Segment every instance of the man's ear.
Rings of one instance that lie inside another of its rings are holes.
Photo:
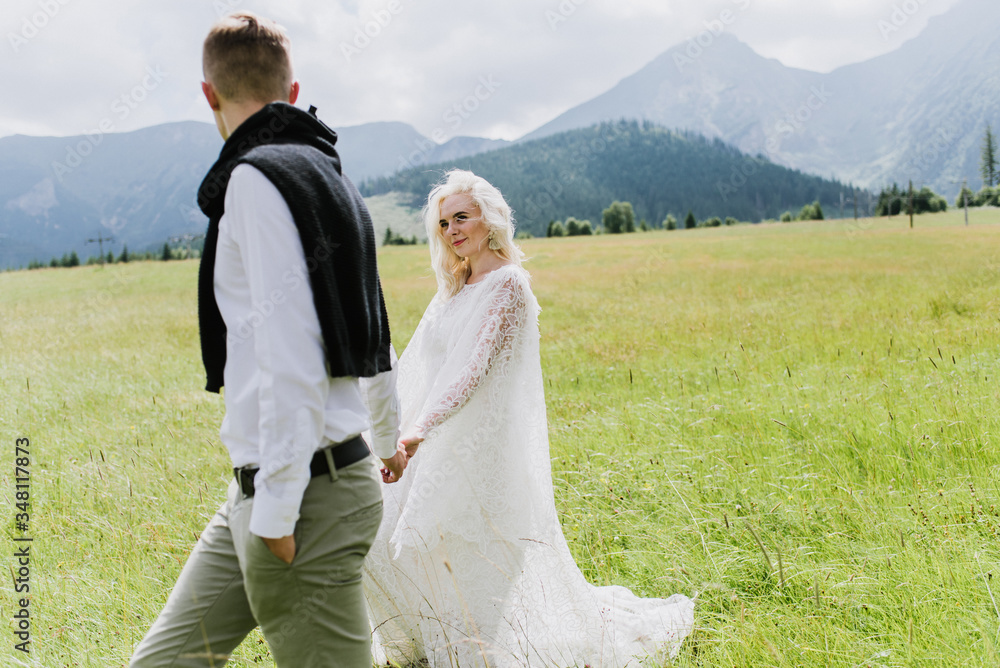
[[[207,82],[202,82],[201,84],[202,90],[210,106],[213,111],[219,111],[221,107],[218,95],[213,86]]]
[[[296,101],[299,94],[300,86],[298,81],[294,81],[291,85],[289,95],[289,104],[295,104]]]

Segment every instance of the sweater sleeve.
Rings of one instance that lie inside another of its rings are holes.
[[[397,388],[397,379],[398,363],[394,347],[390,346],[390,355],[391,369],[370,378],[363,377],[359,379],[361,391],[370,416],[371,424],[372,449],[375,455],[382,459],[389,459],[395,454],[400,435],[399,428],[399,402]]]

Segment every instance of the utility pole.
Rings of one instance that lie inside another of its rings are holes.
[[[192,241],[200,239],[204,239],[205,235],[199,235],[186,234],[182,235],[171,236],[169,240],[172,242],[177,242],[179,241],[186,242],[187,246],[187,259],[191,259],[192,249]]]
[[[857,221],[859,213],[858,204],[858,198],[859,194],[857,189],[852,184],[851,197],[847,198],[846,199],[842,190],[840,194],[840,216],[843,220],[843,210],[845,202],[853,205],[854,213],[854,220]]]
[[[965,225],[969,226],[968,197],[967,180],[963,180],[963,195],[964,205],[965,221]]]
[[[113,237],[108,237],[106,238],[100,233],[98,238],[88,239],[86,243],[99,243],[100,263],[103,266],[105,263],[105,256],[103,252],[103,243],[106,241],[110,242],[114,240]]]
[[[967,183],[967,179],[963,179],[961,192],[964,206],[965,226],[969,226],[969,203]],[[958,180],[952,180],[951,184],[958,184]]]
[[[910,229],[913,229],[914,225],[914,217],[913,194],[913,185],[912,178],[909,182],[909,209],[910,225]]]

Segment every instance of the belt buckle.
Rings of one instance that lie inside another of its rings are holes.
[[[333,450],[338,444],[331,444],[322,449],[325,458],[329,469],[329,477],[331,482],[337,482],[339,475],[337,471],[337,467],[333,455]]]
[[[255,467],[245,466],[243,467],[234,468],[236,478],[240,491],[244,498],[248,498],[254,496],[254,481],[255,475],[258,469]]]

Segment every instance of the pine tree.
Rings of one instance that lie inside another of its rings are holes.
[[[693,229],[697,227],[697,220],[694,215],[692,210],[689,210],[684,222],[684,229]]]
[[[161,256],[161,261],[170,261],[172,258],[171,251],[168,243],[165,242],[162,249]]]
[[[996,139],[992,132],[991,125],[987,124],[983,141],[981,164],[981,173],[985,187],[992,187],[997,184],[997,146]]]
[[[129,262],[130,256],[127,248],[127,244],[124,244],[122,252],[118,259],[118,262],[125,263]]]

